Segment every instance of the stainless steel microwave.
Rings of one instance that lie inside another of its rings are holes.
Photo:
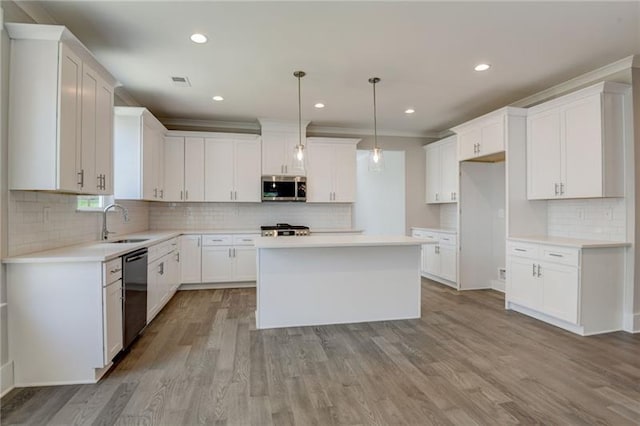
[[[306,177],[302,176],[262,176],[262,201],[285,201],[306,202]]]

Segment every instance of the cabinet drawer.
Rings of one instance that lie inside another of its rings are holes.
[[[412,237],[428,240],[434,241],[437,242],[438,240],[438,235],[436,232],[424,230],[413,230],[412,233]]]
[[[233,237],[230,235],[226,235],[213,234],[209,235],[203,235],[203,239],[202,246],[216,246],[233,245]]]
[[[250,245],[250,246],[254,245],[254,239],[260,236],[259,234],[240,234],[238,235],[233,235],[233,245]]]
[[[454,234],[442,233],[439,236],[438,240],[441,246],[442,245],[456,245],[457,241],[457,235]]]
[[[104,265],[104,274],[105,278],[103,283],[104,287],[122,278],[122,258],[118,258],[107,262]]]
[[[509,255],[528,258],[537,259],[539,254],[538,249],[539,249],[538,245],[516,242],[510,242],[507,247],[507,254]]]
[[[545,261],[550,262],[567,265],[574,266],[579,266],[580,250],[576,249],[562,247],[546,246],[540,246],[540,258]]]

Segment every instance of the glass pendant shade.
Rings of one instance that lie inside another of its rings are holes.
[[[378,146],[377,133],[377,115],[376,92],[376,84],[380,82],[380,78],[376,77],[371,77],[368,81],[372,84],[373,90],[373,108],[374,130],[374,145],[369,155],[368,171],[373,172],[381,172],[384,168],[384,159],[382,149]]]
[[[301,101],[301,78],[307,74],[303,71],[296,71],[292,74],[296,77],[298,85],[298,134],[299,140],[292,153],[292,171],[298,174],[306,174],[306,153],[304,147],[302,131],[301,110],[302,106]]]
[[[304,173],[306,169],[306,154],[305,150],[304,145],[299,144],[294,147],[292,154],[292,171]]]
[[[374,147],[370,152],[369,157],[368,170],[372,172],[380,172],[384,170],[384,158],[382,149],[378,147]]]

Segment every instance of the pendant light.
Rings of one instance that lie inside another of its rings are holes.
[[[301,118],[301,78],[307,74],[303,71],[296,71],[292,74],[298,79],[298,111],[299,137],[298,144],[294,148],[292,162],[292,171],[299,173],[305,173],[305,169],[306,157],[305,153],[302,133]]]
[[[373,106],[374,128],[374,144],[373,148],[370,152],[369,159],[369,165],[368,169],[372,172],[379,172],[384,170],[384,161],[382,149],[378,146],[377,135],[376,97],[376,84],[380,82],[380,78],[376,77],[372,77],[367,81],[372,84],[373,88]]]

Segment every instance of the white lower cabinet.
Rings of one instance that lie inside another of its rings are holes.
[[[516,310],[581,335],[602,333],[622,329],[622,290],[624,270],[624,261],[623,248],[618,247],[602,248],[578,248],[554,246],[510,241],[507,248],[506,308]]]
[[[236,234],[232,235],[203,235],[202,250],[202,283],[235,282],[256,281],[256,251],[253,245],[253,239],[258,235],[248,234]]]
[[[203,262],[202,269],[202,282],[227,282],[233,280],[233,265],[232,248],[225,246],[221,247],[215,246],[204,246],[202,249],[202,258]]]
[[[147,282],[147,323],[151,322],[171,298],[177,289],[180,275],[178,259],[179,258],[178,239],[173,239],[156,245],[149,248],[148,257]]]
[[[104,358],[105,364],[109,363],[123,348],[123,302],[122,259],[118,258],[105,263],[103,269],[103,328],[104,350]]]
[[[202,256],[201,245],[202,235],[184,235],[180,237],[181,274],[180,282],[186,284],[202,282]]]
[[[456,234],[435,231],[422,229],[412,229],[412,237],[426,240],[434,243],[422,244],[422,260],[421,265],[422,275],[426,277],[457,288],[457,238]]]
[[[104,262],[73,262],[17,263],[7,264],[7,298],[16,309],[9,309],[7,321],[8,335],[8,358],[14,361],[14,381],[16,387],[55,385],[96,382],[109,368],[115,355],[122,349],[123,342],[122,289],[122,266],[121,257]]]

